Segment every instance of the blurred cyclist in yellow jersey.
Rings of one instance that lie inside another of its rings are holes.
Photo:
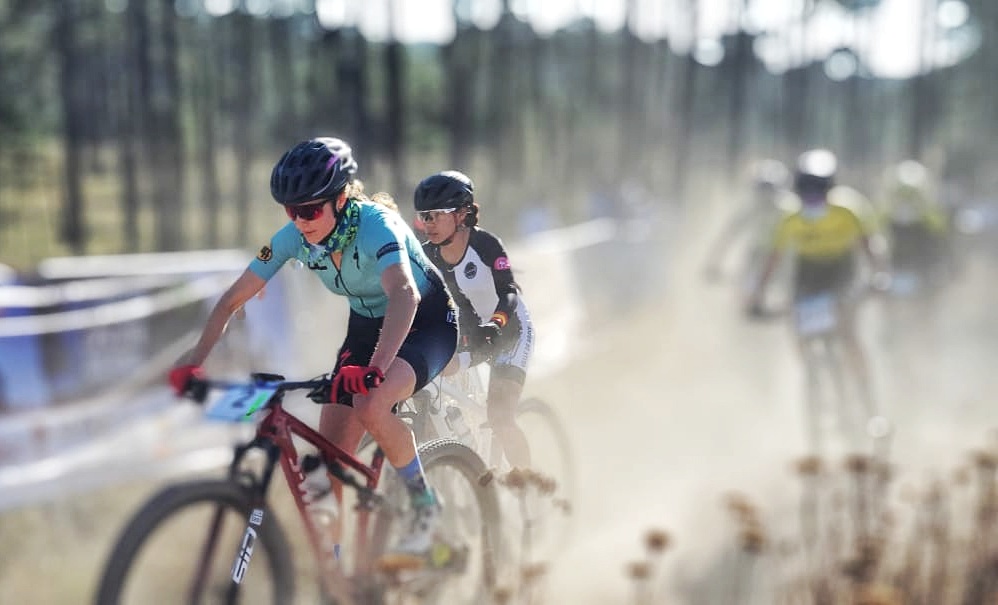
[[[892,167],[882,201],[882,221],[887,225],[887,233],[890,243],[894,293],[903,295],[910,294],[941,282],[949,268],[949,221],[946,213],[932,192],[930,175],[925,166],[914,160],[905,160]]]
[[[846,360],[856,379],[868,419],[876,415],[866,358],[855,326],[856,295],[862,282],[857,264],[858,252],[866,257],[874,284],[886,284],[886,261],[882,239],[877,232],[871,211],[872,207],[859,192],[836,185],[837,160],[833,153],[824,149],[815,149],[800,154],[794,176],[794,190],[800,200],[800,208],[780,221],[773,234],[771,249],[760,278],[748,300],[749,313],[755,317],[764,313],[763,302],[767,284],[782,256],[788,252],[794,261],[793,303],[797,312],[798,306],[815,297],[831,293],[834,297],[836,313],[835,332],[846,354]],[[799,323],[794,323],[795,331],[803,356],[806,337]]]

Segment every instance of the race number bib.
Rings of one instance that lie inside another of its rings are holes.
[[[837,323],[837,308],[835,295],[830,294],[821,294],[800,299],[795,303],[794,308],[797,331],[800,335],[809,336],[824,334],[833,330]]]
[[[890,288],[893,294],[901,296],[910,296],[918,292],[919,286],[919,276],[913,271],[895,271],[891,276]]]
[[[231,422],[247,422],[252,420],[258,410],[262,408],[277,391],[273,388],[246,385],[244,386],[232,387],[221,392],[217,398],[207,404],[205,414],[208,419]]]

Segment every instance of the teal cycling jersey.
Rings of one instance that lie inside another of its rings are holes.
[[[385,316],[388,298],[381,284],[381,274],[387,267],[404,262],[409,262],[420,295],[424,297],[445,289],[440,275],[426,256],[414,233],[396,212],[374,202],[356,202],[360,208],[360,218],[357,236],[345,247],[339,270],[333,263],[325,246],[309,244],[291,221],[272,236],[269,246],[264,246],[249,266],[249,270],[264,280],[269,280],[288,260],[295,259],[317,274],[327,289],[334,293],[347,297],[351,309],[362,316],[375,318]]]

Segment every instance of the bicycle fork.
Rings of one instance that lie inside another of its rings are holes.
[[[240,584],[247,570],[256,540],[257,532],[254,527],[259,528],[262,523],[264,516],[264,511],[260,508],[254,508],[251,513],[248,525],[242,539],[237,557],[233,565],[231,572],[231,578],[235,584]]]
[[[259,531],[265,517],[264,506],[266,492],[272,478],[279,454],[279,448],[272,442],[259,439],[255,439],[249,443],[236,446],[233,460],[229,469],[230,480],[242,484],[247,482],[252,501],[252,507],[235,560],[231,568],[230,575],[232,582],[229,587],[226,602],[236,602],[239,587],[247,572]],[[207,538],[203,547],[197,568],[199,572],[191,588],[189,602],[200,602],[213,558],[221,533],[225,507],[219,504],[214,513]],[[241,472],[239,467],[247,452],[257,448],[267,451],[267,463],[259,476],[248,472]]]

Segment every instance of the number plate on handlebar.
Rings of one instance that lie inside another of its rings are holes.
[[[252,420],[256,412],[262,408],[278,389],[261,386],[246,385],[242,386],[231,387],[221,392],[206,405],[205,416],[209,419],[232,422],[247,422]]]

